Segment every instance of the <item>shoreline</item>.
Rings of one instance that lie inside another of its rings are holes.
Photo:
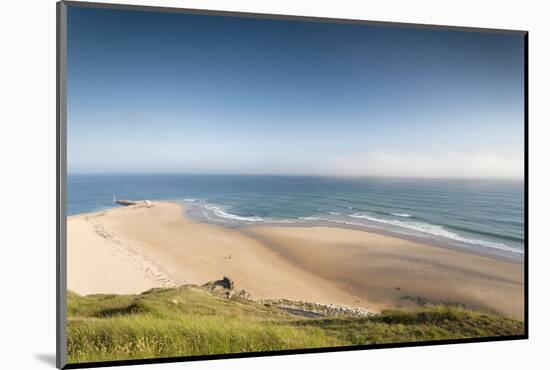
[[[365,226],[358,226],[346,224],[336,224],[328,222],[313,222],[309,224],[283,223],[267,223],[255,225],[245,225],[233,227],[233,228],[243,230],[246,234],[246,229],[253,227],[289,227],[306,228],[325,227],[358,231],[409,241],[413,243],[421,244],[431,246],[435,248],[442,248],[461,253],[470,254],[477,256],[490,258],[506,262],[521,264],[523,265],[524,261],[524,255],[519,253],[514,253],[503,250],[494,251],[488,248],[482,250],[455,245],[451,243],[426,237],[406,234],[380,228]]]
[[[300,300],[362,308],[374,312],[390,307],[414,305],[414,297],[436,302],[449,302],[494,310],[507,316],[523,318],[523,265],[518,261],[507,261],[462,250],[430,245],[422,241],[404,239],[401,235],[389,235],[379,232],[347,227],[353,225],[255,225],[232,228],[198,221],[187,217],[183,204],[173,201],[154,201],[151,210],[138,206],[120,207],[68,216],[68,287],[80,294],[109,293],[138,293],[159,286],[177,286],[189,283],[201,284],[228,275],[256,299],[281,299]],[[417,276],[416,285],[434,285],[433,289],[420,289],[408,283]],[[362,275],[361,279],[352,277]]]
[[[231,225],[227,223],[221,223],[205,218],[196,217],[189,209],[184,201],[179,200],[161,199],[153,202],[174,203],[179,205],[183,208],[182,215],[196,222],[226,228],[232,230],[243,230],[246,234],[246,229],[252,227],[295,227],[299,228],[330,227],[361,231],[404,240],[412,242],[450,250],[499,260],[523,265],[525,260],[523,253],[509,251],[502,249],[486,247],[468,247],[461,245],[454,244],[451,242],[426,236],[408,234],[390,230],[386,228],[367,225],[358,226],[343,222],[334,222],[318,220],[305,222],[271,222],[253,223],[238,225]],[[111,206],[92,211],[69,215],[68,217],[91,215],[116,209],[122,208],[125,206]]]
[[[198,222],[224,227],[230,229],[242,230],[246,233],[246,229],[253,227],[292,227],[303,228],[326,227],[338,228],[361,231],[409,241],[415,243],[433,246],[439,248],[443,248],[451,250],[500,260],[513,263],[524,264],[524,253],[513,252],[502,249],[486,247],[468,247],[456,244],[430,236],[413,235],[402,232],[393,231],[386,228],[367,225],[355,225],[343,222],[316,220],[310,220],[302,222],[261,222],[238,225],[231,225],[227,223],[216,222],[207,217],[198,217],[186,207],[186,204],[180,201],[173,201],[184,206],[184,215]]]

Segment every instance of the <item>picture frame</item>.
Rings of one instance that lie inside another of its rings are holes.
[[[57,213],[56,217],[57,239],[56,269],[57,273],[57,315],[56,319],[57,335],[57,350],[56,355],[58,368],[80,368],[122,365],[147,364],[204,360],[314,353],[390,348],[512,340],[528,339],[529,319],[529,242],[528,201],[529,197],[528,154],[528,31],[505,30],[386,22],[361,20],[341,19],[218,11],[212,10],[187,9],[69,1],[62,1],[57,3],[57,140]],[[524,314],[522,334],[467,338],[428,340],[392,343],[366,344],[294,349],[179,356],[168,357],[70,363],[67,362],[67,264],[67,197],[68,191],[67,176],[67,158],[68,154],[67,139],[67,58],[68,48],[67,37],[68,31],[67,14],[68,8],[96,9],[194,15],[262,20],[275,20],[321,24],[333,24],[386,27],[404,29],[426,29],[431,30],[507,34],[519,35],[523,37],[523,161],[524,165],[523,180],[523,228],[524,232],[523,243],[523,280],[524,284],[523,303]]]

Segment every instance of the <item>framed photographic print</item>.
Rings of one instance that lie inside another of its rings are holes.
[[[57,212],[58,368],[72,368],[457,343],[525,339],[527,334],[527,32],[382,22],[62,1],[57,4],[58,34],[58,208]]]

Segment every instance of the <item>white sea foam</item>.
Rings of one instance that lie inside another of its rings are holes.
[[[312,221],[319,220],[323,220],[323,218],[314,216],[308,216],[304,217],[299,217],[299,219],[306,220],[314,220]]]
[[[183,199],[183,201],[188,202],[195,202],[196,200],[197,199],[189,198],[185,198],[187,199]]]
[[[202,213],[208,220],[213,221],[215,222],[216,220],[209,216],[207,212],[203,211],[202,212]]]
[[[227,219],[237,220],[238,221],[261,222],[267,222],[267,220],[260,217],[255,216],[249,217],[235,215],[227,212],[217,206],[207,204],[203,207],[206,209],[213,212],[216,216]]]
[[[328,212],[332,215],[335,215],[338,216],[342,214],[339,212]]]
[[[449,239],[458,242],[490,248],[494,248],[515,253],[523,254],[522,251],[512,248],[507,245],[501,243],[475,239],[466,238],[445,229],[441,226],[418,222],[408,222],[397,220],[383,219],[364,214],[353,214],[348,216],[350,217],[358,219],[364,219],[372,222],[390,225],[405,229],[414,231],[433,236]]]
[[[411,214],[402,213],[392,213],[390,214],[395,216],[402,217],[408,218],[413,216],[409,215]]]
[[[293,224],[298,223],[300,222],[296,219],[265,219],[265,222],[277,224]]]

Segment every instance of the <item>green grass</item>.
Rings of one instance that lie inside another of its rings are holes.
[[[366,318],[322,318],[308,319],[292,315],[274,307],[269,307],[240,298],[224,299],[195,286],[186,286],[174,289],[157,289],[138,295],[104,295],[80,296],[73,293],[68,294],[68,355],[70,363],[230,353],[343,346],[363,344],[387,343],[510,335],[523,334],[523,323],[489,313],[479,312],[448,305],[427,305],[417,309],[391,310]]]

